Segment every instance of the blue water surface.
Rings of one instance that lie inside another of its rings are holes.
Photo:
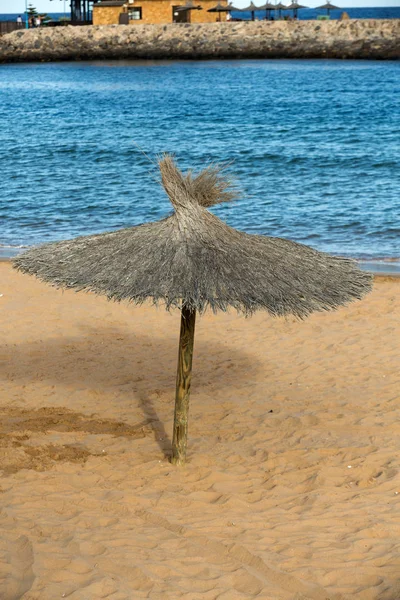
[[[390,7],[348,7],[331,10],[329,14],[330,20],[335,20],[339,19],[342,13],[346,12],[351,19],[396,19],[400,18],[400,6]],[[327,9],[307,8],[297,10],[297,16],[298,20],[313,20],[321,16],[327,16]],[[267,17],[280,18],[285,18],[293,16],[293,10],[287,10],[266,12],[265,10],[257,10],[254,15],[255,19],[263,20]],[[233,11],[231,16],[235,19],[244,20],[248,20],[252,18],[251,11]],[[260,1],[254,3],[260,6],[264,3]],[[335,1],[331,3],[336,6],[340,3]],[[285,4],[286,5],[292,4],[288,0]],[[277,4],[278,2],[272,1],[272,4]],[[303,5],[303,1],[298,3]],[[232,2],[233,6],[236,3]]]
[[[211,162],[229,162],[241,189],[241,199],[233,205],[220,205],[214,211],[233,226],[245,231],[286,237],[332,253],[369,258],[400,257],[400,62],[312,60],[252,60],[244,61],[176,62],[137,62],[119,61],[7,65],[0,65],[0,246],[29,245],[124,227],[163,217],[172,209],[158,182],[153,158],[164,151],[173,152],[182,168],[200,168]]]

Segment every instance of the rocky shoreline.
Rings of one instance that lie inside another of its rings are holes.
[[[273,22],[239,22],[204,24],[139,25],[134,26],[114,25],[106,26],[66,27],[17,31],[0,37],[0,63],[21,62],[114,59],[177,59],[300,58],[369,59],[387,60],[400,58],[400,20],[390,20],[300,21],[294,22],[279,21]]]

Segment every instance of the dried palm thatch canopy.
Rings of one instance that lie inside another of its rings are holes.
[[[283,239],[242,233],[228,226],[206,209],[211,206],[234,199],[235,192],[218,167],[208,167],[197,175],[180,173],[172,157],[166,155],[159,162],[162,184],[174,208],[174,213],[163,220],[109,233],[82,237],[72,240],[47,244],[30,250],[14,259],[14,266],[22,272],[35,275],[40,279],[61,288],[90,291],[116,301],[127,300],[140,304],[148,299],[165,302],[167,308],[178,306],[182,312],[172,459],[176,463],[184,463],[186,453],[187,419],[196,310],[201,313],[208,308],[225,311],[232,307],[248,315],[259,309],[267,310],[273,316],[293,315],[302,318],[313,312],[334,309],[353,300],[362,298],[371,288],[371,276],[359,270],[353,261],[330,256],[300,244]]]
[[[327,3],[324,4],[316,8],[327,10],[327,14],[329,15],[330,14],[330,10],[340,10],[340,8],[334,5],[328,0]]]
[[[297,18],[297,11],[300,9],[308,8],[306,6],[298,4],[297,0],[293,0],[291,4],[286,7],[286,10],[293,10],[293,14],[294,18]]]
[[[253,1],[251,1],[249,6],[248,6],[239,10],[242,12],[251,12],[251,20],[254,21],[255,19],[255,11],[257,11],[261,10],[259,6],[254,5]]]
[[[221,13],[224,12],[229,12],[239,10],[230,4],[224,5],[219,2],[218,2],[216,6],[211,8],[207,10],[207,12],[214,13],[219,13],[218,17],[220,21],[221,19]]]
[[[274,9],[275,11],[278,10],[279,17],[280,19],[281,15],[282,10],[286,10],[288,8],[285,5],[280,2],[274,6]]]

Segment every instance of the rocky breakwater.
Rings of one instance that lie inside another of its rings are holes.
[[[109,26],[65,27],[19,31],[0,37],[0,62],[50,61],[104,59],[202,59],[225,58],[329,58],[352,59],[400,59],[400,20],[351,20],[347,21],[253,22],[237,22],[202,24],[139,25],[134,26],[114,25]]]

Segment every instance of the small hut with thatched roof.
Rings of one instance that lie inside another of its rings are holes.
[[[181,310],[181,324],[172,451],[172,462],[179,464],[185,462],[193,348],[196,313],[209,309],[226,311],[230,306],[248,315],[257,310],[267,310],[272,316],[293,315],[302,319],[315,311],[327,311],[363,297],[371,288],[371,275],[359,270],[353,261],[328,255],[308,247],[285,239],[242,233],[228,226],[207,209],[213,205],[232,200],[236,194],[217,167],[210,167],[195,175],[190,172],[182,174],[170,156],[165,156],[159,162],[162,184],[174,208],[174,213],[160,221],[112,232],[48,244],[29,250],[15,259],[14,267],[60,288],[83,290],[107,296],[111,300],[141,303],[148,299],[165,303],[166,308],[177,307]]]

